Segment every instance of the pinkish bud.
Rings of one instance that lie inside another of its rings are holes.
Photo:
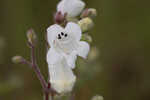
[[[55,23],[60,24],[62,24],[65,20],[65,18],[67,14],[65,12],[64,16],[60,11],[58,13],[57,11],[54,17],[54,19]]]
[[[21,56],[16,56],[12,57],[12,62],[15,63],[21,63],[23,59],[23,57]]]
[[[35,45],[36,41],[36,35],[33,29],[32,28],[28,30],[27,33],[27,38],[29,43],[33,45]]]
[[[88,17],[89,11],[88,13],[88,8],[86,8],[82,13],[80,17],[82,18],[87,17]]]
[[[93,18],[94,17],[98,14],[97,13],[96,9],[92,8],[89,8],[85,9],[82,13],[80,17],[82,18],[89,17]]]

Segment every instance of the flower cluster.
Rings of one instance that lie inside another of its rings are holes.
[[[74,73],[73,74],[73,70],[76,66],[77,55],[78,56],[79,56],[85,59],[86,59],[90,50],[90,46],[88,42],[92,42],[92,39],[88,33],[89,29],[93,28],[93,17],[96,16],[96,10],[93,8],[86,8],[85,10],[85,4],[83,1],[79,0],[62,0],[58,3],[57,7],[57,11],[54,17],[55,24],[52,25],[47,28],[47,43],[48,43],[50,47],[48,50],[46,59],[47,59],[48,66],[50,78],[49,82],[46,81],[41,73],[36,60],[35,50],[37,39],[37,38],[36,34],[33,29],[28,30],[27,33],[28,45],[31,50],[31,56],[30,60],[26,60],[24,57],[20,56],[14,56],[11,60],[15,63],[19,63],[29,65],[31,69],[32,68],[40,82],[43,90],[43,92],[45,95],[45,100],[49,100],[49,94],[50,94],[52,98],[55,94],[62,94],[66,93],[71,92],[73,88],[76,81],[76,77]]]
[[[50,80],[51,85],[54,90],[59,93],[64,93],[71,92],[73,87],[76,80],[76,76],[74,74],[72,70],[76,67],[76,62],[77,56],[79,56],[83,58],[87,58],[88,53],[90,49],[89,45],[86,41],[82,41],[82,36],[88,36],[86,35],[81,35],[83,34],[89,30],[93,25],[92,17],[96,15],[96,10],[92,8],[86,9],[84,11],[85,4],[83,1],[79,0],[62,0],[58,3],[57,7],[57,11],[55,15],[55,20],[56,24],[52,25],[47,28],[47,39],[48,43],[50,46],[50,48],[47,53],[47,61],[49,70]],[[79,15],[80,17],[81,18],[77,19]]]

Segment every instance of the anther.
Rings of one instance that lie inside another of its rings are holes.
[[[61,35],[59,33],[58,35],[58,39],[61,39]]]
[[[63,31],[62,33],[61,31],[61,35],[64,35]]]
[[[65,34],[65,38],[66,37],[69,35]]]
[[[59,37],[58,35],[58,39],[61,39],[60,35]]]
[[[60,33],[59,35],[58,33],[58,37],[61,37]]]

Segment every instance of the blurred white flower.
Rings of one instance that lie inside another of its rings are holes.
[[[79,15],[84,8],[85,7],[85,3],[83,1],[79,0],[62,0],[58,3],[57,7],[57,11],[61,11],[62,15],[63,14],[67,13],[67,16],[71,17],[75,17]]]
[[[63,27],[62,27],[56,24],[55,24],[51,26],[47,29],[48,42],[51,47],[49,51],[47,56],[47,60],[48,64],[55,64],[64,57],[65,58],[66,58],[67,63],[69,66],[69,67],[73,68],[75,67],[75,63],[77,56],[77,55],[82,57],[85,58],[87,57],[90,47],[88,43],[83,41],[80,41],[82,33],[80,28],[79,25],[72,22],[69,22],[64,29]]]
[[[103,96],[97,95],[95,96],[93,96],[91,100],[104,100]]]
[[[76,76],[74,75],[71,69],[72,68],[69,68],[67,63],[65,59],[63,59],[59,60],[56,64],[49,64],[49,71],[50,77],[50,81],[52,88],[58,92],[58,93],[63,94],[69,92],[71,92],[73,87],[76,80]]]

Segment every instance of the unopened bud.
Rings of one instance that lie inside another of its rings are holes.
[[[65,12],[64,16],[60,11],[58,13],[57,11],[54,17],[54,19],[55,23],[60,24],[62,24],[65,20],[67,14]]]
[[[82,18],[88,17],[88,8],[87,8],[84,10],[83,11],[80,16]]]
[[[23,57],[19,56],[16,56],[12,57],[12,62],[15,63],[21,63],[23,61]]]
[[[35,45],[36,41],[36,35],[33,29],[32,28],[28,30],[27,33],[27,38],[29,43],[33,45]]]
[[[78,21],[78,19],[74,17],[66,17],[68,23],[69,22],[73,22],[77,23]]]
[[[97,13],[96,9],[92,8],[89,8],[88,10],[89,14],[89,17],[93,17],[97,16]]]
[[[81,18],[89,17],[93,18],[93,17],[97,16],[97,12],[96,9],[92,8],[88,8],[84,10],[81,15]]]
[[[87,17],[82,19],[78,22],[78,23],[83,33],[84,32],[85,32],[89,30],[93,27],[94,24],[91,18]]]
[[[104,98],[102,96],[98,95],[97,95],[91,98],[93,99],[90,100],[104,100]]]
[[[81,40],[84,41],[91,43],[92,41],[92,37],[91,36],[87,34],[83,34]]]

